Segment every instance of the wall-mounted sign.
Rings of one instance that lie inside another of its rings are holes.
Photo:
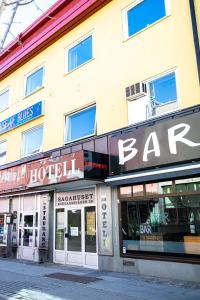
[[[41,211],[40,218],[40,231],[39,244],[39,248],[46,249],[48,249],[49,230],[49,196],[47,195],[45,196],[41,197],[40,208],[40,213]]]
[[[100,201],[98,201],[98,215],[99,223],[98,221],[99,231],[99,253],[102,255],[112,255],[113,253],[112,238],[112,222],[111,201],[111,193],[107,191],[110,191],[105,189],[106,193],[105,194],[101,194],[100,199]]]
[[[164,120],[153,126],[130,129],[129,129],[128,133],[124,133],[113,136],[110,139],[110,175],[116,174],[152,167],[179,162],[192,160],[196,159],[200,159],[200,112],[190,115],[168,120]]]
[[[55,206],[63,206],[78,205],[82,205],[95,204],[95,190],[93,189],[85,189],[83,190],[79,190],[75,191],[65,192],[56,193],[55,200]]]
[[[32,187],[62,183],[75,180],[82,179],[103,179],[107,176],[108,172],[108,160],[107,155],[103,154],[94,153],[90,151],[81,150],[80,151],[65,155],[54,158],[48,158],[42,159],[18,166],[10,168],[0,171],[0,190],[2,193],[10,190],[27,188]]]
[[[22,125],[35,119],[43,115],[44,113],[44,105],[43,101],[40,101],[29,107],[4,120],[0,122],[0,135]]]

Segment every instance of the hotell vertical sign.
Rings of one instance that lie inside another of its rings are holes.
[[[118,174],[135,170],[164,165],[178,162],[194,160],[200,159],[200,112],[196,112],[191,115],[181,117],[174,119],[160,121],[156,125],[147,127],[137,128],[139,129],[134,128],[129,132],[116,135],[110,138],[110,175]]]

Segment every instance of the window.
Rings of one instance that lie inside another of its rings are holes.
[[[0,143],[0,165],[4,164],[5,162],[6,164],[6,160],[7,146],[7,142],[5,141],[1,142]]]
[[[133,194],[132,199],[121,197],[121,193],[119,194],[121,199],[121,235],[122,239],[121,244],[121,252],[130,254],[139,253],[155,255],[157,254],[178,256],[189,255],[200,255],[200,249],[199,245],[200,241],[200,182],[193,182],[188,178],[185,182],[179,183],[175,181],[150,183],[144,185],[145,189],[145,193],[143,197]]]
[[[8,107],[9,95],[9,90],[6,90],[1,93],[0,94],[0,111],[1,111],[7,108]]]
[[[64,226],[64,209],[56,209],[56,220],[55,237],[55,249],[58,250],[64,250],[64,231],[65,233]]]
[[[40,126],[30,130],[23,133],[23,147],[22,156],[26,156],[38,153],[39,152],[42,150],[43,130],[43,126]]]
[[[173,72],[168,74],[151,81],[148,84],[149,91],[150,105],[150,109],[149,116],[153,116],[168,112],[173,110],[177,108],[178,107],[177,96],[176,79],[175,72]]]
[[[133,35],[154,23],[162,18],[166,16],[166,9],[165,0],[140,0],[129,9],[125,11],[125,15],[127,27],[127,30],[126,37],[129,37]]]
[[[31,94],[39,89],[43,86],[44,69],[43,67],[33,73],[28,76],[27,75],[26,81],[26,85],[25,96],[27,96]]]
[[[70,49],[68,51],[68,72],[74,70],[74,69],[90,60],[93,56],[92,51],[92,36],[90,36],[88,37]]]
[[[79,112],[73,114],[66,117],[66,138],[65,142],[70,142],[84,138],[94,135],[96,130],[96,105],[91,107],[83,110]]]

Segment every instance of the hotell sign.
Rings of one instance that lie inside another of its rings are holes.
[[[35,161],[17,166],[0,171],[0,192],[7,192],[11,190],[43,186],[54,184],[62,183],[72,181],[80,179],[103,179],[107,177],[108,171],[108,160],[107,155],[84,150],[83,150],[54,158],[46,158]]]
[[[143,127],[136,129],[135,128],[131,131],[113,136],[110,139],[110,175],[117,174],[131,171],[173,163],[198,159],[200,159],[200,111],[187,116],[180,117],[175,119],[165,120],[157,123],[155,126]]]

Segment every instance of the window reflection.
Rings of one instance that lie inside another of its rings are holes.
[[[188,196],[167,197],[162,197],[158,199],[131,201],[123,201],[121,204],[122,226],[123,247],[128,251],[136,250],[137,251],[144,251],[186,254],[200,254],[200,195],[194,195]]]
[[[55,249],[58,250],[64,250],[64,209],[56,209],[56,221],[55,238]]]

